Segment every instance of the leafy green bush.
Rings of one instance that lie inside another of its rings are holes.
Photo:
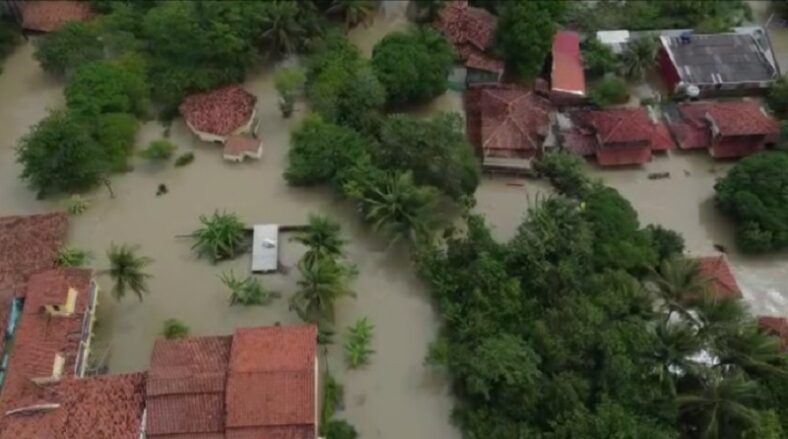
[[[743,251],[755,253],[779,250],[788,247],[788,205],[784,196],[788,191],[788,153],[775,151],[761,153],[741,160],[721,179],[715,184],[716,201],[719,207],[737,222],[737,242]]]
[[[199,220],[202,226],[192,233],[195,241],[191,248],[196,251],[199,257],[208,257],[213,263],[234,257],[246,250],[246,231],[245,227],[236,214],[216,211],[210,216],[200,215]]]
[[[135,116],[131,114],[121,113],[108,113],[99,115],[95,120],[95,130],[93,136],[104,152],[106,156],[110,170],[117,172],[127,171],[129,169],[128,160],[133,148],[139,127],[139,123]]]
[[[172,157],[173,153],[177,148],[177,146],[167,140],[161,139],[150,143],[148,147],[141,151],[140,155],[145,158],[152,160],[166,160]]]
[[[325,435],[327,426],[332,419],[336,411],[336,407],[343,403],[344,395],[344,388],[327,370],[322,377],[324,377],[322,381],[323,385],[322,399],[320,419],[320,429],[321,435]]]
[[[230,272],[221,274],[220,278],[222,282],[231,292],[229,301],[231,305],[242,305],[246,306],[255,305],[266,305],[270,304],[272,300],[281,296],[280,293],[268,290],[264,287],[259,279],[250,275],[244,279],[237,279],[232,271]]]
[[[284,175],[285,179],[292,185],[312,185],[333,181],[339,171],[352,165],[358,159],[366,154],[366,142],[359,134],[350,129],[327,122],[319,116],[313,114],[307,116],[299,128],[292,133],[289,154],[289,163]]]
[[[64,111],[54,111],[33,127],[31,131],[20,140],[17,149],[17,161],[22,167],[21,178],[42,195],[60,192],[77,192],[89,188],[99,182],[100,178],[108,169],[106,156],[100,145],[93,139],[85,125],[71,114]]]
[[[590,78],[596,78],[601,77],[608,73],[615,72],[618,66],[618,62],[617,57],[610,47],[602,43],[596,38],[589,38],[583,48],[583,59],[585,66],[585,70]]]
[[[653,245],[657,252],[658,258],[661,261],[683,253],[685,246],[684,238],[678,233],[672,230],[667,229],[659,225],[655,225],[651,224],[646,227],[646,231],[650,234]]]
[[[472,147],[465,136],[462,118],[457,113],[441,113],[428,120],[406,115],[394,115],[387,118],[381,130],[379,147],[374,149],[375,163],[383,169],[407,171],[412,171],[416,183],[430,185],[439,189],[446,194],[456,200],[474,193],[480,181],[480,170]]]
[[[79,215],[85,212],[88,208],[90,204],[88,200],[76,194],[69,197],[66,201],[66,210],[69,214],[74,215]]]
[[[189,152],[187,153],[182,154],[176,158],[175,163],[174,162],[175,167],[182,167],[187,165],[193,162],[195,157],[193,153]]]
[[[61,267],[84,267],[93,259],[93,255],[90,251],[73,247],[61,247],[58,251],[56,259],[56,264]]]
[[[605,78],[591,90],[590,97],[592,102],[596,105],[602,107],[607,107],[612,105],[625,103],[629,98],[629,94],[626,82],[619,78]]]
[[[100,29],[94,22],[67,22],[56,31],[47,34],[35,41],[36,49],[34,56],[44,70],[50,73],[60,75],[70,74],[78,67],[88,63],[102,59],[104,55],[104,49],[100,37]]]
[[[368,364],[369,358],[374,352],[370,346],[372,341],[374,325],[368,322],[367,318],[361,318],[351,326],[347,328],[344,346],[346,362],[349,368],[355,369]]]
[[[161,334],[167,339],[173,339],[184,338],[188,337],[190,331],[188,326],[182,322],[174,318],[170,318],[165,320],[163,329]]]
[[[288,117],[292,114],[296,94],[304,85],[306,81],[306,74],[304,70],[300,68],[289,68],[278,71],[275,75],[274,79],[275,87],[279,94],[279,103],[283,116]]]
[[[590,186],[589,180],[583,173],[584,161],[581,157],[575,154],[559,152],[545,154],[534,162],[534,170],[539,174],[547,178],[553,186],[562,194],[570,196],[581,196],[586,193]]]
[[[340,420],[332,419],[325,428],[325,439],[358,439],[358,434],[353,426],[344,420]]]
[[[372,63],[378,78],[387,92],[388,102],[394,104],[403,104],[424,102],[442,94],[447,90],[448,76],[452,69],[454,61],[454,49],[444,37],[435,30],[427,28],[420,28],[414,31],[390,33],[374,46],[372,57]]]
[[[788,81],[785,77],[781,77],[773,83],[766,98],[766,102],[770,110],[779,118],[783,119],[788,117]]]
[[[133,61],[129,57],[127,63],[102,61],[89,63],[79,67],[74,76],[66,87],[65,92],[67,106],[72,110],[83,115],[96,116],[105,113],[130,113],[139,116],[145,116],[149,103],[149,93],[145,68],[141,61]]]

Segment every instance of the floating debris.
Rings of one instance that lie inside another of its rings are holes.
[[[164,184],[159,184],[158,187],[156,194],[156,196],[158,196],[169,193],[168,192],[168,189],[166,185]]]
[[[648,179],[652,180],[656,180],[670,178],[670,173],[668,172],[654,172],[656,173],[652,173],[648,174]]]

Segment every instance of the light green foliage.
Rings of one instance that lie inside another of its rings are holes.
[[[606,107],[627,102],[629,98],[629,93],[626,82],[619,78],[612,77],[601,80],[591,91],[590,96],[592,102],[599,107]]]
[[[162,335],[167,339],[175,339],[184,338],[188,337],[190,332],[189,327],[182,322],[174,318],[170,318],[165,321],[163,326]]]
[[[370,356],[375,352],[370,347],[372,342],[374,325],[368,322],[367,318],[365,317],[356,321],[353,325],[348,327],[346,331],[344,347],[346,363],[350,369],[356,369],[368,364]]]
[[[113,282],[112,294],[118,300],[123,299],[129,290],[135,294],[141,303],[143,297],[143,293],[147,294],[149,291],[147,282],[152,276],[143,271],[146,267],[152,263],[154,259],[143,256],[138,256],[139,246],[126,244],[116,245],[113,243],[107,252],[107,256],[110,263],[110,267],[107,271]]]
[[[259,279],[253,276],[249,276],[243,279],[236,278],[233,271],[223,273],[220,277],[222,282],[231,292],[229,301],[231,305],[241,305],[245,306],[256,305],[269,305],[275,298],[282,297],[280,293],[268,290],[263,285]]]
[[[454,61],[453,46],[440,34],[431,28],[419,28],[409,32],[396,32],[388,34],[373,48],[372,63],[376,74],[388,94],[387,101],[392,104],[406,104],[424,102],[442,94],[446,91],[448,80]]]
[[[144,62],[137,58],[126,57],[123,61],[112,62],[102,61],[89,63],[80,67],[65,89],[66,103],[71,110],[82,115],[94,117],[106,113],[129,113],[141,116],[146,115],[149,104],[148,98],[149,93]]]
[[[589,38],[584,45],[582,53],[585,69],[589,78],[597,78],[616,71],[618,66],[618,60],[616,55],[609,46],[602,43],[596,38]]]
[[[69,214],[74,215],[79,215],[85,212],[88,208],[90,204],[88,200],[83,197],[76,194],[69,197],[66,201],[66,210]]]
[[[347,296],[355,297],[355,294],[349,286],[349,282],[356,274],[355,267],[344,265],[331,258],[316,259],[313,263],[306,264],[304,260],[300,261],[298,267],[302,278],[297,282],[299,289],[291,298],[290,309],[295,310],[302,320],[313,323],[328,322],[334,322],[334,302],[339,298]]]
[[[788,192],[788,175],[785,171],[788,166],[788,154],[784,152],[764,152],[741,160],[731,169],[725,177],[719,180],[715,186],[716,201],[719,207],[736,221],[737,242],[743,251],[756,253],[778,250],[788,247],[788,204],[785,197]]]
[[[102,148],[91,136],[86,126],[73,115],[63,111],[53,111],[44,119],[34,126],[19,142],[17,149],[17,161],[22,167],[21,178],[42,195],[63,192],[78,192],[89,188],[99,182],[101,175],[108,170],[108,161]]]
[[[34,56],[44,70],[52,74],[63,75],[72,74],[77,67],[104,58],[103,45],[100,39],[100,29],[95,23],[67,22],[56,31],[47,34],[36,41],[36,49]]]
[[[56,261],[57,265],[61,267],[83,267],[89,264],[93,258],[93,254],[89,251],[73,247],[64,246],[58,250]]]
[[[294,101],[296,96],[302,89],[306,81],[306,74],[303,68],[290,68],[280,70],[276,73],[274,79],[275,87],[279,93],[280,105],[280,109],[284,117],[289,117],[293,111]]]
[[[325,435],[327,425],[333,418],[336,411],[336,408],[342,404],[344,397],[344,387],[327,371],[323,374],[323,378],[321,381],[323,385],[322,400],[320,418],[320,430],[321,435]]]
[[[585,194],[590,187],[590,183],[583,172],[584,162],[582,158],[575,154],[559,152],[545,154],[538,158],[534,163],[534,169],[539,175],[547,178],[553,186],[562,194],[570,196],[581,196]]]
[[[193,162],[194,160],[194,154],[190,152],[182,154],[176,158],[175,163],[174,162],[175,167],[182,167],[187,165]]]
[[[177,146],[167,140],[160,139],[150,143],[149,146],[139,153],[141,156],[147,159],[154,160],[166,160],[171,158],[177,148]]]
[[[231,259],[246,250],[247,246],[246,231],[245,227],[236,214],[216,211],[210,216],[200,215],[199,220],[202,226],[192,233],[195,241],[191,248],[198,253],[198,257],[206,257],[214,263],[222,260]]]
[[[306,264],[313,264],[319,259],[324,259],[328,258],[333,259],[342,257],[344,252],[344,248],[347,243],[340,235],[341,229],[339,224],[322,215],[310,215],[309,222],[307,230],[301,232],[291,240],[299,243],[307,247],[307,251],[301,259]]]
[[[501,9],[496,34],[497,45],[513,72],[520,76],[531,79],[535,78],[540,72],[552,45],[552,37],[558,27],[556,23],[561,17],[565,7],[564,2],[557,2],[540,0],[516,1],[506,2]]]
[[[95,120],[94,138],[106,154],[109,170],[117,172],[122,172],[129,170],[128,160],[134,144],[139,127],[139,123],[134,115],[125,113],[109,113],[99,115]]]
[[[375,164],[384,169],[407,171],[411,170],[416,183],[436,187],[455,200],[474,194],[480,180],[480,172],[477,160],[465,135],[462,118],[456,113],[441,113],[428,120],[406,115],[394,115],[387,118],[381,130],[379,147],[374,149]]]
[[[333,181],[338,172],[351,166],[360,158],[366,155],[366,141],[356,132],[351,129],[327,122],[319,116],[313,114],[307,116],[299,128],[292,133],[289,154],[289,163],[284,175],[285,179],[292,185],[311,185]]]

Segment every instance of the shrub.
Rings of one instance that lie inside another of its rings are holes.
[[[346,339],[344,344],[345,356],[348,368],[355,369],[367,364],[369,361],[369,357],[375,352],[370,347],[372,340],[374,326],[368,322],[367,318],[361,318],[351,326],[347,328]]]
[[[150,143],[148,147],[141,151],[140,155],[145,158],[152,160],[166,160],[172,157],[173,153],[177,148],[177,146],[167,140],[161,139]]]
[[[590,78],[601,77],[607,73],[614,72],[617,67],[617,59],[616,54],[612,51],[610,47],[604,44],[595,38],[589,38],[583,50],[583,58],[585,65],[585,69]]]
[[[376,74],[386,91],[388,103],[403,104],[424,102],[444,93],[447,87],[448,77],[454,62],[453,48],[443,36],[436,31],[428,28],[421,28],[412,32],[395,32],[384,37],[373,49],[372,62]]]
[[[292,185],[312,185],[332,181],[340,170],[349,167],[362,156],[366,155],[366,142],[360,135],[351,129],[327,122],[319,116],[314,114],[308,116],[297,130],[293,132],[291,139],[291,147],[289,151],[289,163],[284,175],[285,179]]]
[[[231,270],[229,273],[223,273],[220,277],[222,282],[231,292],[229,301],[231,306],[239,304],[244,306],[257,305],[266,305],[276,298],[281,296],[278,292],[270,291],[264,288],[260,280],[254,276],[249,276],[244,279],[237,279],[234,274]]]
[[[782,77],[773,83],[766,98],[766,102],[770,110],[778,117],[782,119],[788,117],[788,80],[784,77]]]
[[[629,95],[626,82],[619,78],[608,78],[603,80],[592,89],[590,96],[591,100],[596,106],[605,107],[617,104],[621,104],[627,102]]]
[[[181,155],[176,158],[175,163],[174,162],[175,167],[182,167],[187,165],[193,162],[194,160],[194,154],[190,152]]]
[[[163,329],[161,334],[167,339],[175,339],[188,337],[190,331],[188,326],[182,322],[174,318],[170,318],[165,320]]]
[[[98,116],[95,120],[95,131],[93,136],[104,152],[107,158],[110,170],[117,172],[125,171],[129,169],[128,160],[134,145],[137,132],[139,128],[139,123],[134,115],[125,113],[109,113]]]
[[[301,89],[306,81],[306,75],[304,70],[300,68],[291,68],[281,70],[276,73],[274,78],[275,86],[279,94],[279,103],[283,116],[288,117],[292,114],[294,103],[296,93]]]
[[[240,221],[236,214],[216,211],[210,216],[201,215],[199,219],[201,226],[192,235],[195,239],[192,249],[196,251],[199,257],[208,257],[213,263],[234,257],[246,250],[246,232],[244,224]]]
[[[74,215],[79,215],[83,213],[87,210],[89,206],[89,202],[84,198],[80,196],[75,194],[70,197],[66,200],[66,210],[69,214]]]
[[[358,439],[358,434],[353,426],[344,420],[340,420],[332,419],[325,428],[325,435],[326,439]]]
[[[737,241],[743,251],[755,253],[778,250],[788,247],[788,204],[785,200],[785,195],[788,191],[788,175],[785,171],[788,167],[788,153],[778,151],[761,153],[741,160],[721,179],[715,185],[716,200],[719,207],[737,222]]]
[[[553,186],[562,194],[576,197],[581,196],[586,193],[589,187],[590,183],[583,172],[584,162],[582,158],[576,154],[560,152],[554,153],[547,153],[534,162],[534,170],[539,174],[547,178]]]
[[[67,106],[72,110],[83,115],[94,116],[105,113],[130,113],[139,116],[145,115],[149,104],[148,99],[149,94],[144,65],[139,65],[135,68],[126,66],[118,62],[99,61],[86,64],[78,69],[74,77],[66,87],[65,92]],[[128,64],[132,65],[130,60]]]
[[[56,259],[56,264],[61,267],[82,267],[87,265],[93,258],[93,254],[89,251],[73,247],[61,247],[58,251]]]
[[[55,31],[45,35],[35,42],[36,46],[34,57],[45,71],[53,74],[62,75],[68,74],[78,67],[93,61],[101,60],[104,56],[103,46],[100,40],[100,30],[94,22],[68,22]]]

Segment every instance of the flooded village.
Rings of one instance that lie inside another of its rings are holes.
[[[213,264],[197,258],[188,235],[199,226],[199,217],[218,211],[234,212],[246,224],[303,225],[311,214],[320,213],[340,223],[347,242],[346,258],[359,271],[351,286],[358,297],[336,301],[337,333],[364,316],[374,324],[373,362],[360,370],[345,369],[341,342],[335,342],[319,360],[344,386],[344,405],[337,415],[352,422],[361,438],[461,438],[461,432],[450,422],[454,402],[445,372],[425,365],[429,345],[437,336],[441,323],[424,282],[418,278],[409,250],[402,244],[393,245],[363,222],[354,204],[326,187],[293,187],[284,180],[292,131],[302,123],[309,110],[305,100],[297,100],[292,117],[282,118],[273,77],[277,70],[298,62],[289,58],[280,63],[255,66],[241,86],[256,97],[257,134],[263,145],[262,158],[237,164],[223,160],[220,146],[199,140],[180,117],[167,127],[155,119],[143,122],[135,140],[139,149],[164,136],[177,147],[176,155],[192,152],[195,160],[188,166],[174,167],[134,157],[131,171],[111,176],[112,195],[102,185],[82,195],[90,204],[84,213],[68,218],[67,245],[91,251],[99,290],[91,361],[104,364],[109,374],[129,374],[146,370],[165,320],[175,318],[189,326],[191,336],[229,335],[237,328],[301,324],[301,318],[288,307],[299,277],[297,265],[306,248],[290,240],[292,232],[279,235],[279,272],[261,276],[266,287],[282,294],[268,306],[229,306],[227,289],[219,279],[223,272],[248,273],[252,254]],[[747,304],[755,315],[788,316],[788,255],[784,252],[762,256],[744,255],[736,248],[733,223],[714,206],[714,185],[736,162],[715,160],[704,151],[673,150],[657,153],[643,165],[608,169],[589,159],[585,169],[589,175],[618,190],[636,209],[642,224],[659,224],[683,235],[687,253],[693,257],[725,255]],[[21,43],[3,63],[0,85],[0,216],[25,215],[64,210],[66,196],[39,198],[19,177],[21,171],[14,149],[20,139],[52,109],[63,108],[65,80],[45,73],[34,58],[34,39]],[[484,174],[475,195],[474,211],[484,216],[497,240],[508,241],[536,202],[556,192],[547,181],[534,178]],[[107,250],[113,242],[135,244],[154,261],[148,268],[150,292],[140,302],[131,296],[119,301],[110,296]],[[349,31],[348,38],[369,58],[376,43],[390,32],[408,29],[407,2],[385,0],[368,22]],[[424,118],[442,111],[465,113],[462,91],[450,89],[435,100],[407,111]],[[788,68],[788,30],[773,22],[768,28],[772,47],[782,69]],[[771,15],[764,2],[752,2],[756,24],[764,24]],[[649,179],[653,173],[669,173],[669,178]],[[169,189],[165,195],[156,196],[160,184]]]

